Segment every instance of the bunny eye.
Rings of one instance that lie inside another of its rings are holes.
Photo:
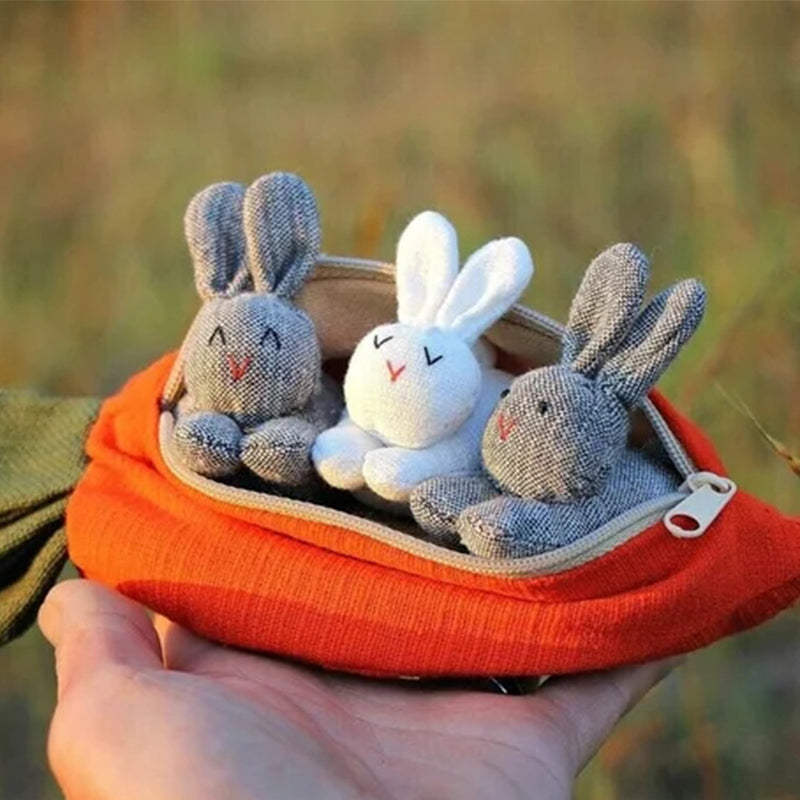
[[[380,340],[378,338],[378,334],[374,334],[373,342],[375,349],[379,349],[382,345],[394,338],[394,336],[390,335]]]
[[[549,403],[544,400],[540,400],[537,405],[537,410],[539,414],[543,416],[546,415],[550,408]]]
[[[220,342],[224,347],[226,344],[226,338],[222,326],[217,326],[214,330],[211,335],[208,341],[208,345],[213,345],[215,339],[219,338]]]
[[[281,350],[281,342],[279,337],[276,331],[271,327],[267,327],[259,343],[263,346],[266,342],[268,338],[272,337],[275,344],[276,350]]]
[[[510,393],[510,388],[505,388],[507,389],[502,390],[500,394],[500,399],[507,397]]]
[[[435,358],[431,358],[428,348],[425,345],[424,349],[427,365],[431,366],[439,361],[443,358],[443,355],[436,356]]]

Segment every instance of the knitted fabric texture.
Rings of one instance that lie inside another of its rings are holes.
[[[494,499],[463,511],[454,526],[464,545],[474,553],[489,557],[524,557],[557,548],[591,532],[626,509],[676,488],[676,479],[660,465],[625,448],[629,430],[629,408],[640,402],[699,325],[705,305],[705,292],[695,280],[684,281],[659,294],[639,313],[649,274],[649,264],[634,245],[618,244],[601,253],[590,265],[571,308],[561,363],[533,370],[516,379],[491,416],[482,439],[483,464],[491,480],[509,497]],[[419,524],[440,534],[465,490],[457,478],[450,489],[441,482],[421,486],[414,504],[420,511]],[[456,499],[443,499],[450,490]]]
[[[404,504],[417,483],[434,476],[479,469],[480,434],[499,393],[511,377],[482,365],[472,350],[480,336],[515,302],[532,276],[533,266],[526,246],[514,238],[492,241],[472,255],[459,273],[456,233],[447,220],[430,210],[414,217],[398,240],[396,275],[399,322],[376,327],[361,340],[351,357],[343,385],[347,412],[340,425],[318,437],[312,455],[319,474],[333,487],[355,491],[367,488],[385,500]]]
[[[291,302],[316,262],[319,252],[320,227],[313,194],[298,177],[276,172],[258,180],[247,189],[232,183],[216,184],[199,193],[189,205],[185,219],[186,238],[194,263],[196,285],[204,304],[193,323],[181,350],[186,390],[174,439],[187,465],[200,474],[215,477],[231,475],[244,466],[263,479],[278,486],[298,487],[315,482],[309,451],[317,433],[335,423],[341,408],[337,390],[321,382],[320,353],[314,326],[309,317]]]
[[[522,557],[540,554],[565,546],[590,533],[627,511],[651,499],[675,493],[681,482],[674,470],[653,462],[639,451],[628,449],[620,456],[605,485],[598,493],[567,503],[550,503],[507,495],[468,507],[458,517],[456,527],[460,540],[470,552],[486,557]]]
[[[0,391],[0,569],[0,645],[22,633],[32,624],[44,595],[56,579],[66,559],[64,513],[69,493],[85,468],[84,446],[88,428],[98,411],[99,401],[94,399],[51,399],[28,392]]]
[[[121,393],[105,403],[88,441],[89,465],[69,503],[67,521],[70,556],[80,570],[209,639],[313,662],[331,668],[379,675],[507,675],[568,673],[652,660],[692,650],[767,619],[800,598],[800,520],[786,517],[740,488],[708,531],[697,539],[674,538],[658,520],[615,547],[595,552],[588,562],[539,572],[522,562],[516,574],[499,574],[488,560],[472,570],[463,565],[479,561],[475,556],[451,553],[462,565],[440,563],[429,557],[434,546],[419,542],[407,549],[348,527],[349,515],[306,506],[307,515],[228,500],[191,488],[166,465],[159,439],[159,399],[175,359],[170,356],[131,380]],[[725,475],[725,468],[702,432],[656,392],[649,396],[697,469]]]
[[[411,493],[410,508],[415,521],[435,541],[444,546],[454,548],[462,543],[457,527],[458,519],[461,513],[471,506],[479,504],[498,497],[500,492],[486,474],[479,475],[445,476],[427,480]]]

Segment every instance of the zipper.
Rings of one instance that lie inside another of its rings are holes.
[[[700,472],[688,476],[682,488],[690,492],[689,496],[669,511],[664,518],[665,527],[677,538],[696,538],[704,534],[731,500],[738,488],[734,482],[710,472]]]
[[[352,257],[320,254],[311,281],[327,280],[345,277],[356,277],[390,284],[394,282],[394,265],[388,262],[378,261]],[[541,313],[516,304],[503,318],[536,330],[554,340],[561,341],[563,326]],[[183,392],[182,367],[183,357],[180,351],[162,393],[161,404],[162,409],[173,409]]]
[[[372,278],[383,282],[394,283],[395,269],[393,263],[353,257],[320,254],[312,280],[323,280],[352,275],[362,278]],[[509,320],[531,324],[541,333],[560,342],[564,330],[563,326],[541,313],[522,305],[516,305],[503,317]]]
[[[685,480],[697,472],[697,468],[689,457],[682,445],[653,403],[647,398],[641,403],[640,407],[665,449],[671,461],[681,475]]]
[[[511,578],[527,578],[558,573],[584,564],[618,547],[661,520],[673,536],[686,539],[701,536],[719,515],[737,490],[733,482],[709,472],[698,472],[682,445],[650,400],[644,400],[641,408],[684,482],[675,493],[653,499],[631,509],[575,542],[543,554],[523,558],[489,559],[450,550],[378,522],[325,506],[226,485],[197,474],[183,464],[172,447],[173,409],[182,391],[181,367],[177,361],[162,397],[162,412],[159,423],[159,445],[166,466],[181,482],[210,498],[234,505],[343,528],[366,536],[418,557],[475,574]],[[314,280],[351,276],[392,282],[394,273],[392,264],[353,258],[324,255],[320,257]],[[515,306],[505,317],[559,341],[564,327],[542,314],[521,306]]]

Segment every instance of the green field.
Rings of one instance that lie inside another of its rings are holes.
[[[246,181],[273,169],[299,172],[318,192],[327,252],[391,258],[398,233],[412,214],[429,206],[445,212],[461,232],[464,252],[497,235],[517,234],[530,245],[538,270],[526,302],[561,320],[589,258],[615,240],[634,240],[651,256],[658,285],[689,274],[703,278],[712,300],[702,330],[662,384],[668,395],[710,433],[738,483],[788,512],[800,513],[800,482],[723,393],[741,398],[770,433],[797,453],[800,440],[800,4],[710,4],[334,3],[278,4],[0,4],[0,342],[0,385],[33,386],[59,393],[105,394],[179,341],[197,306],[180,219],[193,192],[221,178]],[[687,798],[800,799],[800,617],[791,610],[766,626],[701,652],[635,711],[581,778],[580,800]],[[38,631],[0,652],[0,800],[46,800],[59,796],[45,766],[44,738],[54,695],[51,655]]]

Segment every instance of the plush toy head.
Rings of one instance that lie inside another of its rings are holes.
[[[705,289],[695,280],[686,280],[660,293],[640,312],[650,270],[645,256],[632,244],[618,244],[601,253],[590,265],[571,308],[561,360],[557,365],[535,369],[516,379],[495,410],[485,430],[482,444],[483,464],[502,489],[519,497],[555,502],[571,501],[599,493],[626,444],[629,428],[629,410],[642,400],[692,335],[702,319],[705,305]]]
[[[444,217],[428,210],[413,219],[399,239],[396,263],[398,322],[377,327],[359,343],[352,356],[344,383],[345,400],[351,420],[389,445],[423,449],[455,432],[474,411],[481,388],[481,367],[472,349],[481,334],[514,303],[532,276],[533,266],[527,247],[519,239],[509,238],[490,242],[471,256],[459,274],[459,257],[455,230]]]
[[[247,189],[232,182],[210,186],[192,199],[185,216],[185,231],[194,266],[197,290],[204,303],[190,329],[183,349],[185,384],[195,409],[228,413],[245,425],[288,414],[306,405],[320,383],[320,351],[311,319],[290,302],[315,264],[319,252],[320,230],[316,205],[310,189],[297,176],[275,172],[256,181]]]

